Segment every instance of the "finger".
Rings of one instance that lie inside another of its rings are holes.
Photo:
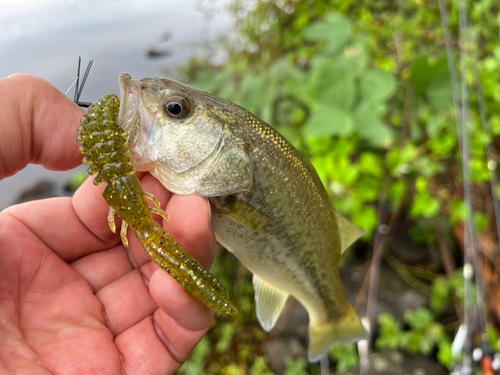
[[[109,250],[91,254],[77,260],[70,264],[73,269],[81,275],[89,284],[92,288],[93,292],[95,293],[105,286],[119,279],[133,270],[132,266],[127,253],[123,246],[120,245]]]
[[[192,330],[201,330],[210,328],[213,317],[214,311],[208,307],[183,289],[172,277],[157,267],[146,266],[141,268],[146,278],[150,275],[149,282],[149,289],[152,297],[159,307],[182,327]],[[150,273],[153,268],[157,268],[151,273]]]
[[[182,364],[176,361],[171,355],[158,335],[157,330],[153,321],[152,317],[147,317],[139,323],[128,329],[115,338],[115,344],[119,351],[123,359],[123,369],[124,374],[142,375],[169,374],[173,374]]]
[[[9,337],[26,342],[36,355],[34,359],[44,358],[44,364],[48,369],[61,368],[61,373],[76,374],[100,373],[106,369],[114,373],[118,370],[119,358],[116,350],[110,350],[114,339],[104,324],[101,304],[95,297],[86,282],[72,269],[57,256],[24,224],[9,214],[1,214],[0,219],[0,278],[2,282],[2,291],[0,299],[0,316],[2,316],[2,341]],[[18,345],[22,351],[13,350],[14,357],[23,352],[22,345]],[[85,357],[87,361],[80,361]]]
[[[199,343],[210,327],[210,324],[209,326],[199,330],[192,330],[185,327],[162,310],[158,309],[155,313],[153,318],[155,323],[158,328],[160,338],[173,358],[182,364],[189,356],[198,343]]]
[[[1,213],[11,215],[28,227],[33,233],[66,262],[71,262],[90,253],[108,249],[115,246],[120,242],[119,237],[111,232],[106,219],[107,215],[103,210],[110,210],[107,205],[91,194],[85,196],[86,203],[82,204],[94,207],[94,215],[84,218],[88,223],[83,222],[74,209],[75,199],[67,198],[53,198],[44,200],[34,201],[12,206]],[[88,225],[93,226],[94,231],[89,230]]]
[[[120,243],[119,234],[113,233],[109,227],[108,218],[110,207],[102,195],[102,191],[107,187],[105,183],[98,186],[93,185],[94,176],[86,180],[75,193],[73,199],[73,209],[78,218],[86,229],[88,233],[92,235],[102,242],[102,247],[98,250],[107,249]],[[62,257],[68,261],[76,260],[75,256],[81,257],[97,250],[86,252],[79,254],[72,253],[70,259],[68,255]],[[118,216],[115,216],[115,223],[119,233],[119,229],[121,225],[121,221]]]
[[[156,304],[152,298],[141,274],[138,270],[134,270],[108,285],[105,286],[96,293],[96,297],[100,300],[104,308],[107,324],[111,332],[116,336],[143,320],[147,316],[152,315],[157,308]]]
[[[0,80],[0,96],[5,99],[0,108],[0,179],[12,175],[25,167],[28,163],[41,164],[47,169],[56,170],[67,170],[75,167],[81,162],[82,156],[77,153],[78,145],[75,140],[79,121],[83,116],[83,111],[75,104],[49,83],[39,78],[25,74],[16,74]]]
[[[166,230],[207,269],[209,269],[215,257],[216,245],[215,236],[213,231],[210,226],[210,209],[206,198],[196,195],[182,195],[174,194],[168,204],[166,210],[170,219],[165,225]]]

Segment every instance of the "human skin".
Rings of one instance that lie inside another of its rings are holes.
[[[129,233],[130,253],[139,268],[134,268],[118,234],[111,233],[107,220],[109,208],[101,194],[105,184],[95,187],[89,178],[71,198],[56,198],[25,203],[9,207],[0,214],[0,373],[31,374],[172,374],[179,368],[210,327],[214,312],[191,296],[175,281],[149,259],[134,236]],[[0,80],[0,179],[13,175],[30,163],[39,164],[50,170],[69,170],[81,164],[82,155],[77,152],[76,131],[83,111],[46,81],[29,75],[17,74]],[[206,199],[195,195],[171,195],[150,174],[142,174],[141,179],[144,189],[156,195],[171,219],[163,225],[169,233],[208,269],[215,255],[215,238],[210,226],[210,212]],[[118,229],[122,222],[116,217]]]

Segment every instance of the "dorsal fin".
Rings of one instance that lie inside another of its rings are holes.
[[[340,214],[336,210],[335,212],[341,240],[341,253],[343,253],[349,246],[366,233],[366,231],[345,218]]]
[[[254,274],[253,277],[253,284],[255,293],[256,311],[259,322],[264,330],[269,331],[273,328],[285,304],[288,294],[283,292],[271,285],[261,280]]]

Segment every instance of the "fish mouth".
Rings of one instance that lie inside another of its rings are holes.
[[[118,123],[123,130],[129,133],[129,140],[132,146],[136,144],[139,136],[140,126],[140,117],[138,113],[141,100],[141,96],[140,81],[131,78],[129,74],[122,72],[119,77],[120,95],[120,107],[118,119]]]

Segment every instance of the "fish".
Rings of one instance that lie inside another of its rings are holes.
[[[209,307],[227,314],[237,314],[237,309],[232,306],[229,300],[229,295],[222,284],[165,231],[163,227],[153,219],[152,214],[156,214],[169,221],[168,215],[160,208],[160,203],[156,196],[143,190],[139,178],[133,174],[136,172],[127,139],[129,135],[118,125],[118,118],[120,102],[115,94],[107,94],[91,105],[85,114],[78,129],[79,134],[76,139],[81,145],[78,151],[85,155],[82,162],[89,165],[88,175],[96,175],[92,183],[97,186],[106,181],[107,185],[101,194],[110,206],[108,221],[111,231],[116,232],[115,213],[122,219],[120,235],[124,246],[128,248],[127,228],[131,227],[146,253],[156,264],[170,275],[187,291]],[[147,204],[146,197],[154,202],[155,207],[151,207]]]
[[[166,78],[133,79],[128,73],[122,73],[119,78],[121,103],[118,121],[121,127],[129,133],[129,140],[135,167],[140,171],[150,172],[167,189],[176,194],[197,194],[208,199],[211,209],[211,224],[219,243],[234,254],[253,274],[257,318],[264,330],[269,331],[274,327],[289,295],[297,299],[307,310],[309,317],[309,340],[308,359],[312,362],[319,361],[335,341],[355,341],[365,336],[365,330],[355,310],[346,301],[340,278],[338,267],[342,252],[366,232],[336,212],[320,179],[311,162],[275,129],[242,107],[198,89]]]

